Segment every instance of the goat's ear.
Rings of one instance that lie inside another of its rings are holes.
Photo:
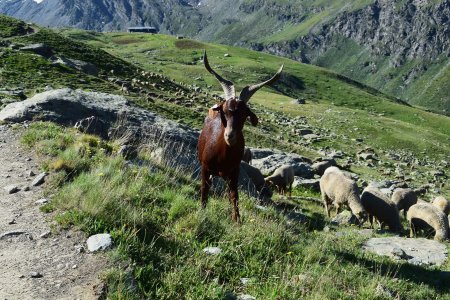
[[[249,110],[248,115],[250,116],[248,116],[252,125],[253,126],[257,126],[258,122],[258,118],[257,117],[253,112]]]

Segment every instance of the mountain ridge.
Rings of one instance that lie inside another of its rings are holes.
[[[393,2],[384,0],[322,1],[310,0],[306,1],[286,0],[282,2],[271,0],[234,0],[222,1],[212,0],[198,1],[170,0],[165,2],[137,0],[124,1],[108,0],[97,0],[84,4],[78,0],[46,0],[39,4],[31,0],[0,1],[0,12],[48,26],[62,27],[67,26],[99,31],[125,30],[129,26],[154,26],[162,33],[177,34],[209,41],[246,47],[325,67],[415,105],[443,114],[450,114],[450,51],[450,5],[448,1],[432,1],[410,0]]]

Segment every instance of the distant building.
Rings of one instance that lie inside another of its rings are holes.
[[[135,32],[152,33],[157,33],[157,29],[154,27],[129,27],[128,30],[128,32]]]

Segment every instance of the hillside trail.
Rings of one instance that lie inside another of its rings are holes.
[[[92,254],[79,249],[85,245],[86,237],[83,233],[75,231],[61,231],[51,230],[52,224],[52,216],[41,212],[36,201],[43,198],[43,186],[31,186],[34,177],[29,171],[39,174],[38,159],[33,151],[24,149],[20,144],[20,132],[5,125],[0,125],[0,300],[28,299],[99,299],[103,286],[98,274],[107,267],[105,254]],[[12,185],[18,186],[21,190],[11,194],[4,188]],[[30,191],[26,191],[25,186],[30,186]]]

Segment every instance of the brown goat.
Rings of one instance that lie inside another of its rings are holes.
[[[225,93],[225,100],[209,109],[208,115],[205,119],[202,131],[199,137],[197,149],[198,151],[198,156],[201,166],[201,203],[203,208],[205,208],[208,200],[208,194],[211,184],[211,175],[222,177],[227,182],[229,191],[230,202],[232,206],[232,220],[239,223],[240,219],[238,204],[238,180],[241,160],[243,156],[245,144],[244,138],[242,130],[246,119],[249,118],[252,125],[256,126],[258,122],[258,117],[248,108],[247,103],[251,97],[257,90],[266,85],[270,85],[278,79],[281,73],[283,65],[279,70],[272,78],[262,83],[245,87],[241,92],[238,98],[235,95],[235,91],[233,83],[223,78],[210,67],[205,50],[204,57],[204,63],[205,67],[220,83]]]

